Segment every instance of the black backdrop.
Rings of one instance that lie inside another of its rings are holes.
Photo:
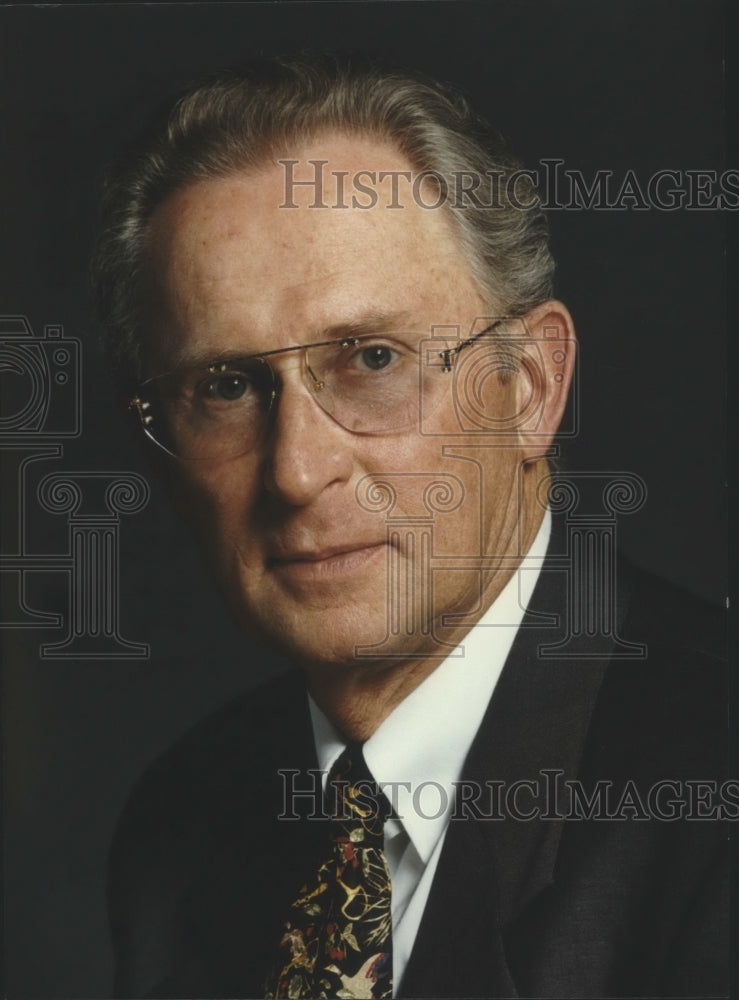
[[[109,995],[112,965],[104,907],[105,855],[117,813],[140,768],[194,720],[283,665],[240,639],[202,574],[198,555],[119,420],[95,338],[86,275],[101,167],[155,106],[193,78],[255,54],[309,47],[362,49],[460,84],[531,166],[552,157],[590,178],[603,167],[622,179],[630,169],[644,182],[658,169],[723,171],[722,6],[715,2],[543,0],[539,2],[438,2],[65,5],[2,7],[2,315],[26,314],[38,340],[50,323],[81,340],[81,435],[62,440],[63,454],[42,458],[22,473],[8,439],[3,446],[5,535],[3,546],[4,614],[5,858],[5,995],[14,998],[83,998]],[[557,210],[551,215],[560,296],[570,305],[581,339],[580,432],[567,449],[567,466],[590,471],[628,470],[644,478],[649,493],[645,508],[619,523],[619,540],[634,561],[717,603],[725,599],[725,217],[716,210],[646,210]],[[41,648],[64,638],[69,615],[68,537],[66,516],[42,510],[36,490],[45,474],[136,472],[149,482],[152,496],[143,511],[120,518],[120,635],[149,645],[149,655],[141,658],[53,658]],[[63,616],[60,626],[25,627],[16,601],[22,565],[27,607]],[[48,417],[51,432],[71,421],[67,396]]]

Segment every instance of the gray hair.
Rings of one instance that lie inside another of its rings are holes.
[[[245,71],[214,76],[190,90],[124,154],[105,180],[100,231],[93,263],[93,278],[106,346],[118,377],[124,381],[140,377],[141,345],[145,330],[148,229],[152,212],[173,192],[197,181],[258,169],[275,156],[288,154],[320,133],[332,131],[376,137],[391,142],[416,170],[438,180],[440,206],[449,213],[459,244],[482,296],[502,314],[520,315],[551,296],[554,265],[549,249],[547,221],[530,177],[513,156],[502,138],[472,111],[466,100],[450,87],[412,73],[381,68],[376,64],[319,56],[252,63]],[[498,196],[484,205],[469,185],[458,184],[460,177],[493,179]],[[501,191],[508,192],[513,178],[516,197],[499,197]]]

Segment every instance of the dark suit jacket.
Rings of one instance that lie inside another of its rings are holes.
[[[648,997],[726,996],[728,956],[725,890],[726,826],[716,820],[716,796],[726,769],[726,685],[721,616],[656,581],[631,572],[619,582],[615,638],[647,644],[646,658],[544,658],[541,646],[557,640],[557,630],[541,622],[564,621],[562,574],[544,571],[464,768],[465,782],[498,781],[502,794],[517,781],[560,781],[561,801],[534,800],[535,786],[522,786],[514,805],[524,812],[539,805],[536,819],[494,818],[482,799],[451,822],[424,916],[400,991],[405,997]],[[281,933],[281,924],[296,891],[321,853],[327,830],[320,819],[277,820],[283,809],[283,770],[317,767],[304,689],[298,674],[290,674],[235,702],[194,729],[144,775],[126,808],[112,848],[109,909],[118,964],[116,991],[119,997],[257,997]],[[688,780],[715,783],[691,788],[705,819],[661,819],[642,814],[651,787],[663,780],[674,781],[650,808],[669,816],[669,799],[688,799]],[[590,819],[578,818],[563,782],[576,779],[590,796],[603,780],[610,799]]]

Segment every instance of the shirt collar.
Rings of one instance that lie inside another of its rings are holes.
[[[479,727],[536,584],[551,534],[551,516],[548,509],[531,547],[499,596],[451,654],[393,710],[364,745],[364,757],[373,776],[395,807],[398,816],[423,862],[427,864],[447,824],[454,805],[455,782],[460,780],[464,762]],[[320,770],[327,773],[347,743],[309,695],[309,702]]]

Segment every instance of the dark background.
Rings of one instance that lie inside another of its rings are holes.
[[[153,494],[145,510],[121,521],[121,630],[125,638],[150,644],[150,657],[138,660],[57,660],[40,657],[40,644],[62,639],[63,630],[7,628],[3,634],[5,773],[5,995],[12,998],[88,998],[109,996],[112,969],[104,902],[105,855],[117,814],[141,767],[193,721],[283,665],[240,639],[201,572],[198,555],[119,419],[96,340],[86,276],[101,168],[154,107],[199,75],[253,56],[303,47],[361,49],[457,83],[532,167],[543,157],[558,157],[590,178],[598,168],[635,171],[643,182],[656,170],[723,169],[723,5],[709,1],[542,2],[530,3],[306,3],[1,7],[2,179],[1,314],[27,314],[37,336],[52,322],[84,341],[82,436],[65,444],[63,458],[39,464],[38,475],[54,471],[138,471],[149,479]],[[725,438],[725,218],[719,211],[652,211],[562,211],[551,214],[560,295],[572,312],[581,338],[580,434],[567,448],[567,466],[588,471],[628,470],[643,477],[649,490],[646,507],[619,523],[619,541],[635,562],[718,604],[726,595]],[[41,514],[26,505],[30,550],[42,554],[67,551],[65,518]],[[66,574],[46,571],[30,580],[29,599],[38,610],[67,612]],[[6,516],[13,521],[17,492],[14,471],[6,460]]]

